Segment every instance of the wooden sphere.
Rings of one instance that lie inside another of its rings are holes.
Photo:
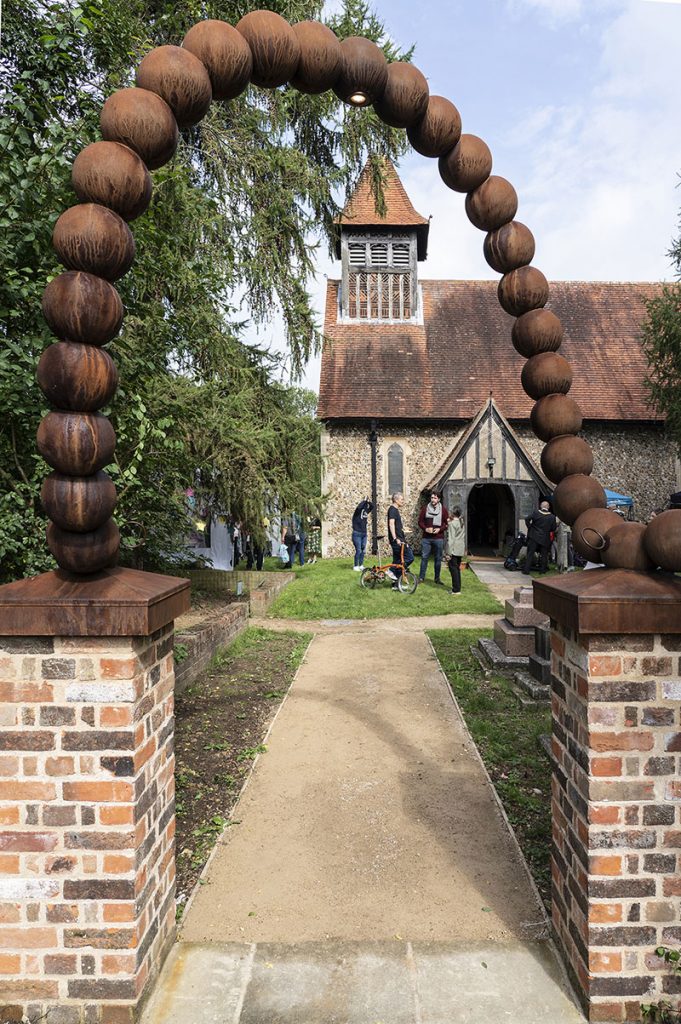
[[[655,516],[647,525],[644,537],[644,544],[646,552],[654,564],[669,572],[681,572],[681,509],[670,509]]]
[[[41,496],[43,507],[48,517],[61,529],[79,533],[95,531],[111,517],[116,505],[116,490],[112,480],[105,472],[101,471],[92,476],[82,477],[72,477],[52,472],[43,482]]]
[[[82,533],[67,531],[49,521],[47,528],[47,541],[49,549],[60,567],[69,572],[80,575],[90,575],[116,564],[120,545],[120,532],[114,520],[110,519],[95,531]]]
[[[607,530],[605,537],[606,544],[601,553],[601,559],[607,567],[645,571],[649,571],[656,568],[647,553],[644,542],[646,526],[642,523],[623,521],[618,522]]]
[[[177,124],[172,111],[166,102],[154,92],[137,88],[128,88],[116,91],[107,99],[102,108],[100,119],[102,134],[105,140],[119,142],[131,148],[140,156],[150,170],[161,167],[172,158],[176,150],[179,138]]]
[[[541,464],[543,472],[552,482],[557,483],[568,476],[578,474],[590,475],[593,471],[594,459],[592,450],[588,443],[581,438],[573,435],[560,435],[549,441],[543,450],[541,456]]]
[[[538,353],[556,351],[560,347],[563,337],[563,330],[561,322],[557,316],[549,310],[543,308],[531,310],[521,316],[515,321],[512,331],[512,341],[517,352],[526,358],[530,358]]]
[[[392,63],[388,67],[388,77],[383,94],[375,104],[375,109],[380,118],[389,125],[396,128],[410,128],[423,118],[427,110],[429,99],[429,88],[426,78],[419,69],[409,62],[401,61]]]
[[[101,141],[90,144],[76,157],[72,169],[71,181],[75,191],[81,203],[95,203],[111,209],[128,222],[140,216],[148,207],[152,193],[152,183],[150,175],[141,157],[128,147],[116,142]]]
[[[468,217],[472,224],[479,229],[489,232],[493,232],[512,221],[518,207],[518,197],[516,191],[510,182],[500,176],[493,175],[466,196],[465,206]]]
[[[207,70],[212,88],[212,97],[216,100],[227,100],[235,98],[242,93],[250,81],[253,67],[253,59],[250,47],[240,32],[226,22],[212,19],[208,19],[194,25],[185,36],[182,46],[196,57]]]
[[[340,42],[334,33],[326,25],[316,21],[303,21],[292,26],[300,47],[300,58],[296,72],[290,84],[301,92],[307,94],[320,94],[334,87],[340,72],[342,61],[342,52]]]
[[[544,397],[555,394],[567,394],[571,387],[573,375],[570,363],[562,356],[554,352],[545,352],[529,358],[523,368],[521,375],[521,382],[524,390],[531,398],[538,400]]]
[[[109,420],[104,415],[68,412],[51,412],[42,420],[37,433],[37,447],[46,462],[54,469],[69,476],[90,476],[110,463],[115,449],[115,433]]]
[[[341,42],[342,63],[338,77],[332,89],[340,99],[354,106],[365,107],[380,100],[388,80],[388,65],[382,50],[374,42],[362,37],[349,37]]]
[[[532,232],[522,223],[513,220],[509,223],[505,223],[497,229],[489,232],[485,239],[483,247],[484,256],[489,266],[501,274],[505,274],[522,266],[528,265],[534,257],[535,251],[535,241]]]
[[[171,45],[163,45],[151,50],[142,60],[136,73],[136,86],[158,95],[168,104],[179,127],[188,127],[197,124],[206,114],[212,98],[212,88],[208,72],[200,60],[187,49]]]
[[[37,373],[38,384],[49,402],[58,409],[85,412],[95,411],[106,405],[115,393],[118,383],[118,373],[113,359],[102,349],[91,345],[67,342],[56,342],[45,349],[38,364]]]
[[[47,285],[42,298],[43,315],[54,334],[61,339],[98,345],[104,345],[115,337],[122,324],[124,313],[123,304],[115,287],[100,277],[77,271],[68,271],[57,276]]]
[[[581,474],[566,476],[556,487],[553,497],[554,512],[563,522],[572,525],[579,516],[588,509],[595,508],[605,508],[607,504],[605,492],[599,482],[594,477]]]
[[[572,399],[562,394],[551,394],[539,400],[532,409],[530,417],[533,432],[540,440],[547,442],[557,436],[569,434],[576,434],[582,429],[582,415],[579,405]]]
[[[498,298],[501,306],[508,313],[517,317],[532,309],[543,307],[548,300],[549,292],[549,285],[542,272],[532,266],[524,266],[510,272],[500,279],[498,290]]]
[[[444,97],[433,95],[429,99],[425,113],[418,122],[407,128],[408,138],[413,148],[422,155],[431,158],[441,158],[455,147],[461,138],[461,118],[459,112],[453,103]]]
[[[286,20],[275,12],[264,10],[256,10],[245,15],[236,25],[236,30],[240,32],[250,47],[253,60],[251,79],[255,85],[266,88],[273,88],[289,82],[295,76],[300,58],[300,46],[296,34]]]
[[[92,203],[85,203],[69,208],[58,218],[53,233],[53,246],[62,263],[70,269],[85,271],[112,281],[121,277],[130,269],[135,255],[135,243],[131,232],[124,220],[108,208]]]
[[[608,530],[622,522],[621,518],[614,510],[606,508],[590,508],[581,514],[575,521],[572,527],[572,544],[576,551],[584,557],[592,561],[602,562],[602,551],[605,545],[605,537]]]
[[[490,176],[493,164],[492,154],[485,142],[478,137],[470,134],[462,134],[454,148],[440,156],[438,165],[441,178],[450,189],[464,194],[476,189]]]

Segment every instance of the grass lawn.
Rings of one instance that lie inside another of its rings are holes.
[[[550,908],[551,772],[548,760],[539,743],[539,736],[551,732],[551,712],[547,706],[523,707],[512,692],[509,680],[502,675],[485,674],[469,650],[482,633],[478,630],[435,630],[428,633],[472,735],[503,804],[546,906]]]
[[[319,559],[314,565],[294,566],[295,578],[269,608],[268,616],[301,620],[330,619],[360,619],[439,615],[451,613],[484,614],[497,614],[503,611],[502,606],[470,569],[462,572],[462,595],[458,597],[449,594],[449,586],[435,586],[432,577],[432,562],[425,584],[418,587],[414,594],[406,595],[393,591],[389,583],[379,585],[372,591],[360,587],[360,574],[353,571],[351,559]],[[277,569],[276,559],[266,559],[265,569]],[[450,584],[449,572],[443,567],[443,580]]]

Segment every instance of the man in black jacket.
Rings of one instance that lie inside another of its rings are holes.
[[[523,574],[529,575],[533,565],[534,555],[537,550],[540,554],[540,572],[545,573],[548,568],[548,558],[551,542],[551,534],[555,532],[557,525],[556,517],[550,510],[550,503],[545,500],[540,502],[539,508],[525,520],[528,531],[527,550]]]

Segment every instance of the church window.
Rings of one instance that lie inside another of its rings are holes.
[[[388,491],[390,495],[395,493],[404,491],[404,455],[403,450],[399,444],[395,443],[389,448],[387,457],[388,463]]]
[[[350,319],[377,321],[398,321],[411,320],[413,313],[412,243],[408,240],[398,241],[348,240],[347,257],[347,314]]]

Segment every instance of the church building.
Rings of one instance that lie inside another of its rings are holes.
[[[524,519],[553,488],[540,469],[541,442],[532,433],[529,418],[533,402],[522,390],[520,376],[524,361],[510,342],[513,319],[500,308],[495,280],[426,280],[419,271],[427,256],[429,220],[415,210],[393,166],[387,161],[383,215],[378,214],[367,167],[337,224],[337,256],[340,260],[340,280],[328,280],[318,415],[322,422],[323,492],[328,497],[322,533],[323,554],[331,557],[351,555],[351,514],[360,499],[375,497],[374,533],[385,534],[385,516],[392,492],[403,491],[405,526],[420,538],[416,523],[419,506],[431,488],[440,491],[448,508],[461,507],[466,524],[470,552],[499,553],[506,538],[524,528]],[[560,351],[575,368],[571,395],[583,409],[583,434],[595,453],[594,473],[606,488],[634,498],[634,518],[645,520],[655,508],[666,506],[670,493],[681,488],[676,446],[665,434],[663,417],[649,405],[644,380],[648,368],[639,340],[645,300],[657,294],[660,286],[648,283],[551,282],[548,306],[561,320],[566,334]]]

